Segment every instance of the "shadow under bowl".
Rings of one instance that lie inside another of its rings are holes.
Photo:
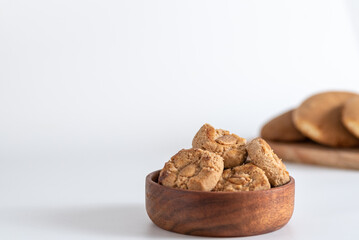
[[[294,209],[295,180],[291,177],[287,184],[267,190],[234,192],[214,192],[194,191],[177,189],[168,187],[158,184],[159,170],[146,175],[146,211],[151,220],[160,228],[170,231],[188,235],[219,237],[231,237],[248,236],[262,234],[277,230],[287,224],[291,217]]]

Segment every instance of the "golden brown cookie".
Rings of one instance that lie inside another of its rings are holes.
[[[268,140],[279,141],[292,141],[290,142],[302,141],[306,139],[306,138],[302,133],[297,130],[292,120],[292,116],[293,110],[290,110],[274,118],[268,122],[262,127],[261,132],[261,137]]]
[[[216,129],[208,124],[204,124],[196,134],[192,142],[192,146],[195,148],[199,148],[213,152],[223,157],[224,161],[224,167],[229,168],[237,166],[242,164],[245,160],[247,156],[246,147],[245,149],[246,140],[234,134],[232,134],[228,131],[220,129]]]
[[[355,136],[359,139],[359,96],[356,96],[351,98],[346,102],[345,102],[342,113],[342,122],[346,128],[348,130]]]
[[[250,163],[228,169],[224,170],[222,175],[219,181],[213,190],[214,191],[230,191],[228,192],[244,191],[265,190],[271,187],[267,177],[266,176],[264,171],[256,166]]]
[[[158,182],[162,185],[175,188],[205,191],[211,191],[215,187],[223,172],[223,158],[218,155],[211,152],[200,149],[183,149],[171,158],[171,160],[166,163],[160,173]]]
[[[359,145],[359,140],[354,137],[344,126],[341,121],[341,115],[343,104],[350,98],[357,94],[346,92],[324,92],[313,96],[304,101],[293,113],[293,120],[295,125],[304,135],[317,142],[326,145],[334,147],[351,147]]]
[[[265,173],[268,179],[272,186],[279,186],[289,182],[290,178],[285,166],[282,162],[267,143],[266,141],[261,138],[254,138],[247,146],[247,151],[252,163],[262,169]]]

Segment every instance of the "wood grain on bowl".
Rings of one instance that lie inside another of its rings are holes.
[[[149,217],[159,227],[169,231],[191,235],[221,237],[246,236],[261,234],[277,230],[285,225],[290,219],[292,215],[294,207],[294,197],[295,183],[293,178],[285,185],[267,190],[243,192],[206,192],[183,190],[166,187],[157,183],[159,171],[156,171],[149,174],[146,178],[146,209]]]

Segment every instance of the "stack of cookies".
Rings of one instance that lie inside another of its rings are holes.
[[[291,142],[298,142],[306,140],[311,140],[320,144],[332,147],[355,147],[359,146],[359,95],[349,92],[324,92],[312,96],[305,100],[298,108],[289,111],[273,119],[264,125],[261,131],[261,136],[265,139],[274,141]]]
[[[159,176],[158,182],[165,186],[182,189],[202,191],[244,191],[265,190],[288,183],[290,178],[285,166],[265,141],[261,138],[254,139],[247,145],[246,140],[228,131],[220,129],[216,129],[209,124],[205,124],[200,129],[195,136],[193,140],[191,149],[183,149],[176,154],[166,163]]]

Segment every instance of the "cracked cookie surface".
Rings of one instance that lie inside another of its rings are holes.
[[[250,163],[228,169],[224,169],[222,176],[213,190],[214,191],[226,191],[230,192],[243,191],[248,191],[263,190],[270,189],[270,184],[266,175],[264,171],[258,167]]]
[[[265,173],[268,179],[272,186],[279,186],[289,182],[290,178],[285,166],[282,162],[280,158],[276,155],[266,141],[261,138],[254,138],[247,146],[247,151],[252,163],[262,169]]]
[[[158,182],[165,186],[183,189],[203,191],[211,191],[215,187],[223,172],[223,158],[220,156],[211,152],[200,149],[193,149],[183,149],[173,156],[165,165],[160,173]]]
[[[209,124],[204,124],[196,134],[192,142],[192,146],[195,148],[199,148],[213,152],[223,157],[224,161],[224,168],[229,168],[241,165],[245,160],[247,156],[247,152],[245,146],[246,140],[234,134],[232,134],[228,131],[220,129],[216,129]]]

